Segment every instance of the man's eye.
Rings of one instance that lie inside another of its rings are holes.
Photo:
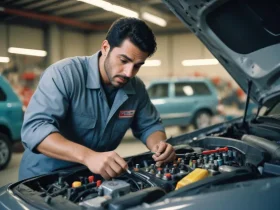
[[[121,59],[122,64],[123,63],[128,63],[126,62],[128,61],[124,60]]]

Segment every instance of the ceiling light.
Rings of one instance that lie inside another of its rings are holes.
[[[102,9],[110,11],[112,8],[112,4],[108,2],[101,0],[77,0],[85,3],[86,3],[102,8]]]
[[[107,11],[110,11],[123,16],[132,17],[138,18],[139,16],[140,15],[136,12],[132,10],[119,6],[115,5],[105,1],[101,0],[77,0],[79,1],[93,5],[101,8]]]
[[[141,66],[146,67],[151,67],[160,66],[161,65],[161,61],[159,60],[146,60],[144,64]]]
[[[117,14],[129,17],[133,17],[138,18],[139,16],[139,14],[138,13],[134,11],[120,6],[114,5],[111,6],[113,7],[112,12],[118,13]]]
[[[0,57],[0,63],[8,63],[10,61],[9,57]]]
[[[143,12],[145,13],[142,13],[142,18],[148,21],[158,25],[162,27],[165,27],[167,24],[166,20],[164,20],[164,19],[157,16],[151,14],[147,12]]]
[[[183,66],[202,66],[211,65],[215,65],[219,64],[218,60],[216,59],[197,59],[193,60],[183,60],[182,63]]]
[[[27,49],[23,48],[10,47],[9,49],[8,47],[8,52],[10,53],[17,54],[28,55],[41,57],[45,57],[47,54],[47,52],[42,50]]]

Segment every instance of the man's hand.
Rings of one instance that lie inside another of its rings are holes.
[[[89,169],[91,171],[96,174],[100,174],[103,178],[108,180],[109,179],[117,176],[124,172],[124,170],[128,168],[127,164],[124,159],[120,157],[117,153],[113,151],[107,152],[97,152],[91,151],[93,152],[89,154],[86,159],[85,164]]]
[[[170,162],[174,160],[176,157],[175,151],[173,147],[169,144],[163,141],[160,141],[158,144],[154,145],[151,151],[156,153],[152,156],[155,161],[157,166],[161,166],[162,163]]]

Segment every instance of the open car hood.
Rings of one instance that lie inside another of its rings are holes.
[[[279,23],[280,15],[280,2],[275,0],[185,0],[162,0],[171,10],[206,46],[210,51],[218,60],[246,93],[248,94],[249,83],[251,83],[250,97],[253,101],[261,106],[268,100],[276,97],[280,92],[280,27]]]

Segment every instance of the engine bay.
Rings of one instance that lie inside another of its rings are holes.
[[[14,194],[42,208],[59,209],[63,207],[78,209],[125,209],[162,200],[166,198],[172,198],[180,196],[193,195],[220,190],[227,189],[226,184],[258,179],[280,175],[280,163],[276,160],[280,158],[271,155],[280,147],[274,142],[268,141],[259,137],[251,135],[245,135],[240,139],[235,139],[219,135],[211,135],[192,140],[185,144],[175,145],[176,155],[176,160],[170,163],[157,167],[150,152],[126,158],[129,168],[128,172],[123,173],[122,175],[111,180],[104,180],[101,176],[94,174],[85,167],[80,167],[69,170],[65,170],[26,180],[11,186]],[[258,142],[262,142],[262,146],[255,143],[256,137]]]

